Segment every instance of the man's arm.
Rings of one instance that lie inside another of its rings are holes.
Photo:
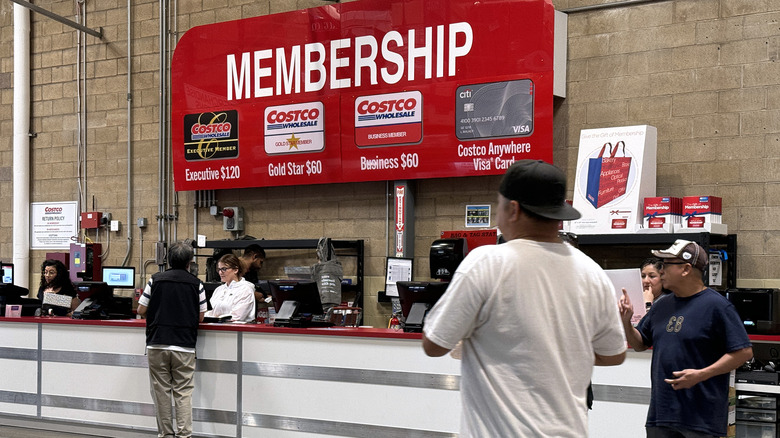
[[[202,323],[204,319],[205,315],[206,312],[200,312],[199,315],[199,322],[201,322]]]
[[[422,342],[424,351],[428,356],[433,357],[439,357],[443,356],[448,353],[450,349],[440,346],[429,339],[423,334]]]
[[[627,341],[634,350],[639,352],[647,349],[648,347],[643,342],[640,332],[632,326],[631,321],[633,314],[633,307],[625,288],[622,289],[623,295],[619,301],[619,309],[622,323]]]
[[[753,357],[752,347],[748,347],[725,354],[713,364],[703,369],[688,369],[673,372],[674,379],[664,379],[665,382],[669,384],[676,390],[689,388],[712,377],[729,372],[737,368]]]
[[[609,356],[603,356],[595,353],[595,357],[594,364],[596,366],[613,366],[622,364],[624,362],[626,355],[625,351],[617,355]]]
[[[148,309],[147,306],[141,305],[139,304],[137,308],[137,314],[144,318],[146,317],[147,309]]]

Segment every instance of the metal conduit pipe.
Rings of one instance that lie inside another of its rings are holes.
[[[131,57],[132,53],[131,48],[132,44],[131,31],[132,27],[131,16],[131,0],[127,0],[127,61],[126,59],[127,69],[127,205],[126,203],[127,215],[125,228],[127,235],[127,247],[122,266],[126,266],[130,258],[132,247],[132,202],[133,198],[132,185],[132,87],[132,61]]]
[[[159,183],[158,198],[158,212],[157,216],[158,224],[158,245],[167,242],[166,227],[167,185],[167,159],[166,140],[167,130],[166,115],[167,89],[166,85],[167,77],[167,45],[168,41],[167,36],[168,32],[167,23],[167,0],[160,0],[159,19],[159,43],[159,126],[158,134],[159,138],[158,145],[158,179]]]
[[[562,10],[559,11],[568,14],[569,14],[601,10],[634,6],[651,3],[659,3],[668,1],[670,0],[625,0],[611,3],[601,4],[579,7]]]

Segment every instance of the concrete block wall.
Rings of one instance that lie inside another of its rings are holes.
[[[741,286],[780,286],[776,266],[780,260],[780,106],[780,71],[776,61],[780,52],[780,2],[745,0],[673,0],[569,14],[567,98],[554,101],[554,163],[567,170],[573,185],[580,129],[650,123],[658,128],[658,195],[712,195],[724,197],[724,221],[739,237],[739,276]],[[132,238],[130,264],[151,274],[157,230],[159,179],[159,1],[86,0],[86,26],[103,29],[104,41],[87,35],[83,40],[85,90],[78,98],[78,31],[32,12],[31,80],[32,84],[31,197],[32,202],[79,200],[78,155],[87,156],[82,195],[86,209],[108,212],[123,223],[120,233],[88,232],[88,237],[108,247],[105,264],[120,264],[128,250],[128,232]],[[392,240],[393,209],[385,182],[216,191],[218,206],[242,205],[246,214],[246,234],[269,239],[328,237],[366,240],[366,323],[376,326],[386,325],[390,306],[376,301],[376,293],[384,288],[384,260]],[[483,177],[416,181],[416,205],[415,278],[428,279],[427,249],[441,231],[463,229],[466,204],[496,204],[497,176]],[[12,147],[13,3],[0,1],[0,260],[12,258]],[[170,0],[173,41],[194,26],[331,4],[320,0]],[[178,219],[170,234],[182,239],[202,234],[214,239],[233,238],[206,209],[194,210],[195,194],[183,191],[170,200]],[[309,255],[287,254],[284,259],[271,253],[262,275],[271,278],[282,275],[285,264],[307,263]],[[131,16],[131,129],[127,129],[127,6]],[[75,0],[50,0],[38,5],[75,21]],[[131,223],[127,223],[127,136],[131,142]],[[557,9],[564,10],[603,3],[598,0],[554,0]],[[31,288],[36,288],[44,250],[31,254]],[[79,152],[79,100],[86,106],[84,148]],[[134,221],[142,216],[150,221],[142,236]]]
[[[723,197],[723,222],[729,225],[729,232],[738,234],[738,285],[745,287],[779,287],[777,266],[780,261],[780,173],[780,122],[777,97],[780,92],[780,69],[777,65],[780,39],[780,2],[740,0],[679,0],[569,14],[569,61],[567,98],[556,111],[555,162],[568,170],[571,179],[575,171],[580,130],[600,127],[648,124],[658,127],[657,194],[671,196],[709,195]],[[557,9],[579,8],[602,2],[586,1],[553,1]]]

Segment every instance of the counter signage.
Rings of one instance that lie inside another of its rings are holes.
[[[35,250],[49,249],[56,250],[70,250],[70,244],[76,241],[78,234],[78,203],[74,201],[64,201],[62,202],[37,202],[31,203],[30,213],[31,231],[31,248]]]
[[[395,2],[364,0],[191,28],[178,43],[172,62],[172,152],[176,190],[192,190],[501,174],[516,159],[531,158],[552,161],[553,8],[550,0],[527,1],[489,0],[476,3],[465,0],[438,1],[406,0]],[[267,33],[257,29],[284,29]]]

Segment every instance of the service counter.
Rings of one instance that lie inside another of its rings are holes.
[[[194,429],[197,436],[239,437],[303,437],[326,436],[378,437],[418,436],[455,437],[459,422],[459,362],[451,358],[427,358],[420,347],[420,335],[382,329],[360,328],[298,329],[258,325],[202,324],[198,335],[198,358],[193,399]],[[145,352],[145,324],[144,320],[86,321],[63,318],[0,318],[0,413],[3,423],[68,431],[68,425],[110,427],[113,436],[136,436],[156,430]]]
[[[430,358],[422,353],[419,335],[383,329],[360,328],[298,329],[257,325],[201,324],[198,340],[198,357],[193,403],[196,435],[218,437],[294,437],[335,436],[358,437],[456,437],[460,411],[459,384],[460,362],[450,357]],[[0,318],[0,421],[6,424],[66,431],[110,430],[115,437],[154,436],[155,424],[145,353],[145,322],[141,320],[107,321],[85,321],[62,318]],[[590,415],[590,437],[642,437],[650,394],[650,352],[629,352],[625,364],[615,367],[596,367],[593,376],[595,403]],[[750,337],[759,342],[780,342],[780,337]],[[544,367],[544,358],[539,358],[537,366]]]

